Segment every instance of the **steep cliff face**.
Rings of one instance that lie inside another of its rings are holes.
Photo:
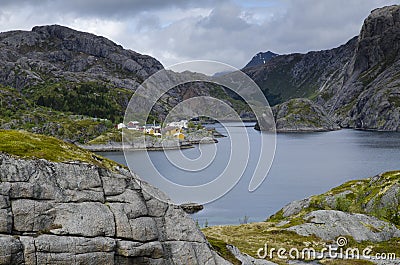
[[[332,50],[310,52],[306,54],[297,54],[283,55],[272,59],[264,65],[243,70],[257,82],[273,106],[295,97],[305,97],[313,100],[325,108],[326,112],[339,124],[343,127],[391,131],[400,131],[400,56],[399,52],[400,42],[400,5],[394,5],[373,10],[364,22],[359,36],[352,39],[344,45]]]
[[[399,50],[400,44],[400,6],[391,6],[373,10],[370,15],[365,21],[360,33],[354,53],[351,61],[343,70],[341,76],[341,82],[333,83],[327,88],[325,93],[332,95],[327,101],[321,101],[328,110],[335,115],[336,120],[344,127],[367,129],[396,131],[400,131],[400,55]]]
[[[193,221],[180,207],[160,201],[146,193],[143,188],[155,190],[123,167],[65,143],[56,140],[30,134],[14,133],[12,137],[23,137],[30,140],[30,145],[24,145],[29,140],[22,141],[21,147],[11,146],[9,141],[0,145],[0,181],[0,264],[158,264],[229,264],[214,252],[203,235],[198,229]],[[71,152],[77,161],[78,159],[86,162],[73,161],[67,158]],[[2,136],[10,138],[10,133],[3,132]],[[44,157],[48,159],[29,158],[29,156]],[[17,155],[4,154],[4,150]],[[20,154],[28,156],[20,159]]]

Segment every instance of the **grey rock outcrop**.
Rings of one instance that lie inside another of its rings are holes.
[[[387,241],[394,237],[400,237],[400,230],[394,225],[371,216],[360,214],[355,214],[332,210],[316,210],[304,216],[306,223],[290,227],[287,230],[296,232],[301,235],[308,236],[313,234],[325,240],[333,240],[340,236],[351,236],[357,241],[364,241],[368,240],[374,242]]]
[[[310,203],[310,198],[305,198],[307,199],[293,201],[282,208],[283,213],[283,217],[286,217],[295,215],[301,212],[302,209],[309,207]]]
[[[317,131],[328,131],[340,129],[340,127],[332,120],[321,106],[307,99],[301,98],[297,99],[293,99],[281,104],[274,106],[272,109],[276,123],[276,128],[277,132],[286,132]]]
[[[180,206],[186,213],[193,214],[200,211],[204,209],[204,206],[200,204],[194,203],[183,203],[185,204],[181,204]]]
[[[193,220],[179,207],[156,199],[145,192],[142,187],[154,189],[130,174],[126,169],[118,167],[107,169],[80,162],[58,163],[41,159],[29,160],[21,159],[0,153],[0,264],[209,264],[229,264],[213,251],[204,236],[197,228]]]

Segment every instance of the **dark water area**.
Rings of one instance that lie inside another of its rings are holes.
[[[330,132],[308,133],[281,133],[277,135],[275,158],[267,177],[258,189],[253,192],[248,191],[249,182],[252,176],[252,171],[256,167],[259,153],[252,149],[260,146],[260,132],[254,130],[251,125],[245,128],[249,136],[251,151],[248,163],[248,168],[236,186],[229,192],[220,198],[210,203],[206,204],[204,210],[193,215],[200,225],[207,223],[211,225],[228,224],[237,224],[247,216],[250,222],[262,221],[291,201],[322,193],[349,180],[369,177],[387,171],[400,169],[400,133],[374,132],[351,130],[343,130]],[[149,156],[159,171],[170,180],[183,185],[197,185],[205,183],[211,180],[226,167],[229,158],[231,146],[230,137],[218,139],[216,154],[212,164],[200,171],[192,172],[181,170],[172,164],[161,150],[149,152]],[[140,177],[151,173],[148,167],[141,166],[147,152],[138,151],[126,154],[134,170]],[[197,145],[195,148],[182,150],[170,150],[165,152],[181,152],[187,157],[194,159],[201,153]],[[122,164],[126,164],[124,152],[99,153]],[[212,151],[212,145],[202,145],[202,152]],[[219,132],[226,133],[225,128],[216,123],[215,126]],[[231,144],[237,145],[246,144],[240,142]]]

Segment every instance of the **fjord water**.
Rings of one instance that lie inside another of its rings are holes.
[[[283,133],[277,134],[276,152],[274,161],[267,177],[259,188],[253,192],[248,192],[248,185],[257,162],[259,153],[256,148],[260,146],[260,132],[254,130],[251,124],[247,124],[246,130],[249,136],[251,150],[248,166],[243,176],[235,187],[227,194],[215,201],[205,205],[205,210],[193,215],[200,225],[238,224],[245,216],[249,217],[249,222],[262,221],[291,201],[322,193],[349,180],[370,177],[385,171],[400,170],[400,133],[359,131],[355,130],[343,130],[330,132],[308,133]],[[224,170],[230,155],[230,138],[218,138],[216,157],[209,166],[199,172],[189,172],[181,170],[170,163],[162,151],[149,152],[150,157],[159,172],[172,181],[185,185],[195,185],[206,183],[214,178]],[[151,172],[148,168],[140,167],[146,153],[141,151],[127,153],[127,157],[135,166],[134,171],[140,176],[145,176]],[[123,164],[127,164],[123,152],[100,153],[100,154]],[[166,152],[178,152],[182,151],[185,156],[194,159],[200,155],[198,146],[194,148],[182,150],[170,150]],[[217,130],[224,134],[226,129],[216,123]],[[202,151],[206,152],[212,146],[202,145]],[[244,153],[243,159],[248,159]],[[239,145],[244,143],[233,143]]]

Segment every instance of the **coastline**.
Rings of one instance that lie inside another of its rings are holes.
[[[121,142],[111,142],[103,144],[90,145],[80,144],[75,144],[79,147],[89,151],[96,152],[123,152],[124,150],[131,151],[154,151],[173,150],[194,148],[194,145],[201,143],[204,144],[218,143],[218,139],[211,138],[207,139],[196,139],[188,141],[178,142],[177,146],[176,144],[168,144],[163,147],[162,141],[156,144],[144,146],[143,144],[137,145],[133,145],[125,144],[125,145]]]

